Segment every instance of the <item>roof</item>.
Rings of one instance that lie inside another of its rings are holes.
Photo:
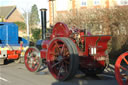
[[[16,7],[17,6],[0,6],[0,17],[5,17],[3,18],[8,19],[9,16],[15,11]]]

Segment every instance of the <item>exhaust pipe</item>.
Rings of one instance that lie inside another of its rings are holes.
[[[47,26],[46,21],[46,13],[47,9],[43,9],[45,8],[41,9],[40,8],[41,14],[41,19],[42,31],[42,40],[45,40],[46,38],[46,26],[47,28],[46,24]]]

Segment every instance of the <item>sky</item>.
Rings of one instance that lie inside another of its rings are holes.
[[[37,5],[38,9],[38,10],[42,8],[47,8],[48,10],[48,0],[0,0],[0,6],[5,6],[12,5],[16,5],[17,7],[20,11],[22,13],[23,13],[25,9],[25,11],[30,11],[32,5],[35,4]]]
[[[45,8],[48,9],[49,8],[48,5],[48,0],[0,0],[0,6],[5,6],[16,5],[16,6],[20,12],[21,13],[23,14],[25,12],[30,12],[31,10],[32,5],[36,4],[38,8],[38,13],[40,18],[41,17],[40,14],[40,10],[41,8]],[[49,21],[49,16],[48,18],[49,12],[48,10],[47,13],[47,21]]]

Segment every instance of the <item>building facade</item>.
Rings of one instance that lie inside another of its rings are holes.
[[[65,12],[70,11],[72,11],[73,15],[74,14],[76,10],[90,8],[109,8],[117,6],[127,6],[128,4],[128,0],[49,0],[49,20],[50,24],[54,24],[55,16],[56,18],[57,14],[67,13]]]
[[[4,21],[9,22],[24,22],[24,19],[22,15],[18,10],[16,7],[17,6],[1,6],[0,9],[0,17],[4,18]]]

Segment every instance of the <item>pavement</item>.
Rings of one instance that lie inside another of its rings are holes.
[[[108,68],[107,70],[106,68],[103,74],[96,75],[98,76],[92,76],[94,77],[87,76],[82,73],[78,73],[74,78],[68,81],[62,82],[60,82],[54,79],[50,73],[49,73],[48,69],[46,69],[37,73],[35,73],[29,72],[26,68],[24,64],[18,64],[11,62],[13,63],[10,63],[5,65],[1,65],[0,68],[0,85],[118,85],[116,79],[115,81],[114,73],[112,73],[114,70],[113,65]]]

